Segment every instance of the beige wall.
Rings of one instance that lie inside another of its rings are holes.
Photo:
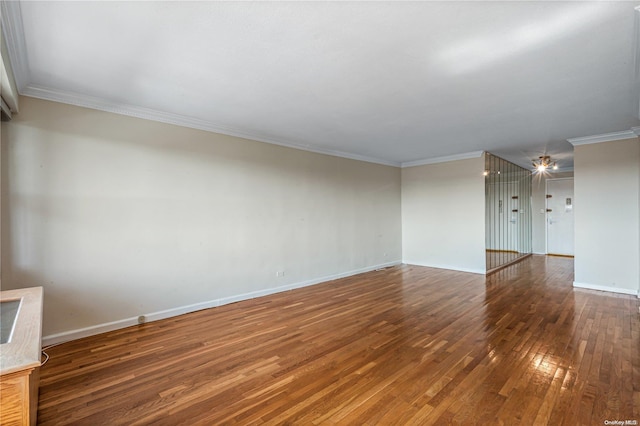
[[[8,167],[8,186],[3,187],[3,197],[9,201],[8,215],[3,215],[2,288],[13,288],[43,285],[45,293],[44,334],[49,336],[89,327],[86,334],[131,323],[140,315],[150,315],[150,319],[193,309],[313,283],[401,261],[400,169],[319,154],[41,100],[21,98],[21,111],[10,124],[3,123],[4,161]]]
[[[485,199],[484,156],[476,158],[411,167],[402,169],[402,235],[403,259],[405,263],[479,273],[485,273]]]
[[[579,286],[634,294],[638,294],[640,279],[639,261],[640,257],[639,201],[640,193],[640,144],[637,138],[632,139],[576,146],[574,151],[575,219],[575,285]]]
[[[2,123],[0,159],[0,214],[2,290],[43,284],[45,291],[44,333],[50,343],[136,323],[138,314],[155,319],[334,278],[401,262],[480,273],[485,271],[484,158],[470,159],[401,169],[306,152],[212,133],[29,98],[21,98],[21,111],[11,123]],[[640,233],[638,228],[640,188],[640,149],[637,139],[576,147],[576,284],[637,294],[639,286]],[[544,252],[544,215],[537,214],[544,205],[544,182],[533,183],[533,216],[534,252]]]
[[[553,179],[573,177],[573,172],[563,172],[544,174],[539,174],[534,172],[532,180],[532,252],[538,254],[546,254],[546,179]]]
[[[4,225],[5,221],[2,219],[6,217],[5,210],[8,206],[6,199],[8,192],[7,180],[5,176],[7,169],[5,162],[6,158],[7,158],[5,153],[7,144],[5,135],[6,131],[5,123],[0,122],[0,291],[4,289],[4,285],[2,281],[2,262],[5,244],[4,231]]]

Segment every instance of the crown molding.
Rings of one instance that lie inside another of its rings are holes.
[[[29,67],[26,52],[26,46],[22,21],[20,5],[20,1],[0,1],[0,19],[2,26],[2,34],[5,40],[9,54],[9,58],[13,72],[15,82],[19,93],[22,94],[22,91],[26,85],[29,72]]]
[[[485,151],[473,151],[473,152],[451,155],[447,156],[435,157],[412,161],[403,162],[399,165],[403,168],[432,164],[468,159],[480,157]]]
[[[248,132],[219,125],[209,121],[131,105],[108,102],[100,98],[75,93],[60,91],[34,85],[27,85],[21,93],[25,96],[77,106],[148,120],[222,134],[309,152],[388,166],[399,167],[400,163],[372,157],[335,150],[328,149],[307,145],[303,145],[290,141],[278,139],[255,132]]]
[[[555,170],[551,169],[552,170],[548,170],[544,173],[548,173],[547,175],[547,179],[552,178],[553,178],[553,175],[559,173],[574,172],[574,167],[559,167],[559,168]],[[534,171],[533,170],[534,175],[538,174],[538,172]]]
[[[19,94],[26,96],[114,113],[144,119],[243,138],[294,149],[360,161],[396,167],[400,166],[399,162],[392,161],[335,150],[327,149],[305,145],[301,145],[291,141],[281,140],[257,133],[247,132],[218,125],[208,121],[131,105],[116,104],[98,98],[80,94],[60,91],[29,84],[29,78],[30,74],[20,6],[20,1],[9,1],[1,0],[0,5],[0,20],[2,28],[2,35],[6,41],[7,47],[17,89]]]
[[[634,16],[634,42],[635,46],[634,53],[634,73],[635,83],[633,91],[637,100],[636,105],[638,107],[637,114],[638,118],[640,118],[640,5],[634,8],[635,11]]]
[[[597,135],[567,139],[568,142],[575,146],[591,144],[614,141],[619,140],[629,139],[638,137],[638,131],[640,131],[640,127],[635,127],[630,130]]]
[[[574,167],[560,167],[556,170],[552,172],[559,173],[570,172],[574,172]]]

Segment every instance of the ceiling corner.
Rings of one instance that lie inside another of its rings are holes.
[[[2,34],[5,39],[14,76],[18,91],[21,95],[28,82],[29,75],[30,75],[28,62],[26,54],[26,46],[20,5],[20,1],[0,1],[0,18],[2,26]]]
[[[465,153],[446,156],[428,158],[414,161],[410,161],[401,163],[401,168],[409,167],[440,163],[452,161],[468,159],[481,157],[485,151],[474,151]]]

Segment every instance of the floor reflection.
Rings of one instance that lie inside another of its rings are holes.
[[[139,423],[196,424],[254,423],[279,424],[604,424],[604,420],[637,418],[637,380],[640,369],[640,301],[636,297],[573,289],[573,259],[533,256],[488,276],[412,265],[401,265],[148,324],[51,348],[51,359],[41,371],[39,423],[56,425],[66,418],[87,424]],[[139,351],[140,341],[148,348],[161,347],[162,351]],[[190,383],[176,391],[176,383]],[[88,366],[70,370],[69,365]]]
[[[518,259],[530,255],[527,253],[522,253],[511,251],[506,251],[486,250],[486,267],[488,272],[495,269],[514,261]]]

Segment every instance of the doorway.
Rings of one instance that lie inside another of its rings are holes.
[[[546,179],[546,236],[547,246],[546,250],[547,254],[553,255],[574,256],[574,178]]]

